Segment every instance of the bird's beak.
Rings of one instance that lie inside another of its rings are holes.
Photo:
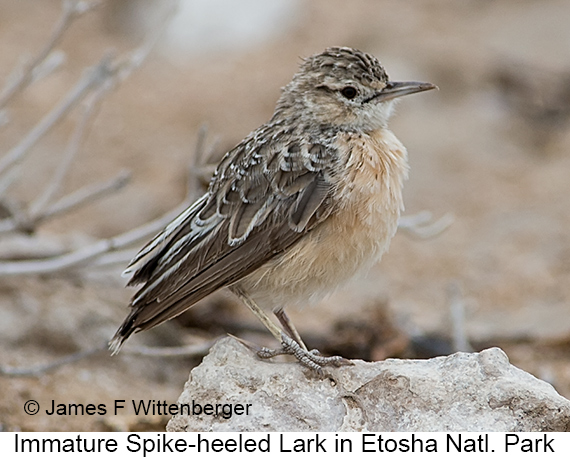
[[[394,99],[406,95],[439,88],[435,85],[430,83],[408,81],[410,82],[388,82],[386,86],[382,90],[382,91],[370,100],[377,103]]]

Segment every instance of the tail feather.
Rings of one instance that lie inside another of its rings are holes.
[[[135,323],[138,314],[138,310],[134,309],[124,321],[110,341],[109,344],[109,350],[111,351],[111,355],[116,355],[120,350],[125,341],[135,332],[137,331],[137,327]]]

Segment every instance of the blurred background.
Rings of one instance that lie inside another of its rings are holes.
[[[564,0],[442,1],[404,2],[393,0],[185,0],[178,3],[144,0],[80,1],[0,0],[0,385],[0,430],[162,430],[168,418],[135,416],[133,410],[117,416],[52,417],[42,411],[54,403],[113,404],[114,399],[153,399],[175,402],[192,367],[201,361],[210,341],[229,332],[259,344],[275,344],[254,317],[225,291],[211,296],[174,321],[132,338],[118,356],[111,358],[103,348],[125,316],[131,293],[120,274],[130,256],[161,226],[144,226],[196,196],[218,158],[271,116],[281,89],[296,71],[301,58],[335,45],[355,47],[378,56],[393,80],[420,80],[435,83],[440,90],[403,99],[389,127],[408,148],[411,170],[404,192],[409,228],[398,232],[388,253],[367,277],[358,279],[316,307],[289,312],[308,345],[329,353],[375,361],[390,357],[427,357],[494,346],[504,349],[512,363],[553,384],[562,395],[570,396],[570,30],[570,3]],[[43,410],[28,417],[22,409],[27,399],[37,399]],[[147,348],[179,348],[187,355],[157,354]],[[111,240],[122,249],[112,252],[103,240]]]

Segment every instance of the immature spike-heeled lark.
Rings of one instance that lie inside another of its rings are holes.
[[[132,299],[130,312],[110,344],[114,353],[133,332],[151,328],[180,314],[201,299],[227,285],[258,316],[283,347],[279,350],[264,349],[258,352],[262,358],[284,353],[293,354],[302,364],[319,371],[323,365],[344,363],[341,357],[323,357],[315,350],[309,352],[284,312],[284,307],[316,302],[360,271],[369,269],[386,250],[395,232],[402,207],[402,185],[408,170],[406,149],[387,127],[395,98],[436,88],[431,83],[390,81],[382,65],[374,56],[351,48],[334,47],[304,60],[298,72],[283,90],[271,120],[250,134],[221,160],[210,183],[208,191],[144,247],[132,261],[126,273],[134,273],[128,285],[143,284]],[[282,327],[273,322],[263,309],[274,310]]]

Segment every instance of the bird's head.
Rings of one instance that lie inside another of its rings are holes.
[[[357,128],[366,131],[372,131],[385,126],[393,110],[394,101],[401,96],[436,88],[434,84],[419,82],[396,82],[390,81],[385,69],[374,56],[351,48],[342,47],[327,48],[324,52],[305,59],[291,81],[284,89],[277,106],[276,115],[292,115],[305,117],[302,121],[330,124],[341,127]]]

